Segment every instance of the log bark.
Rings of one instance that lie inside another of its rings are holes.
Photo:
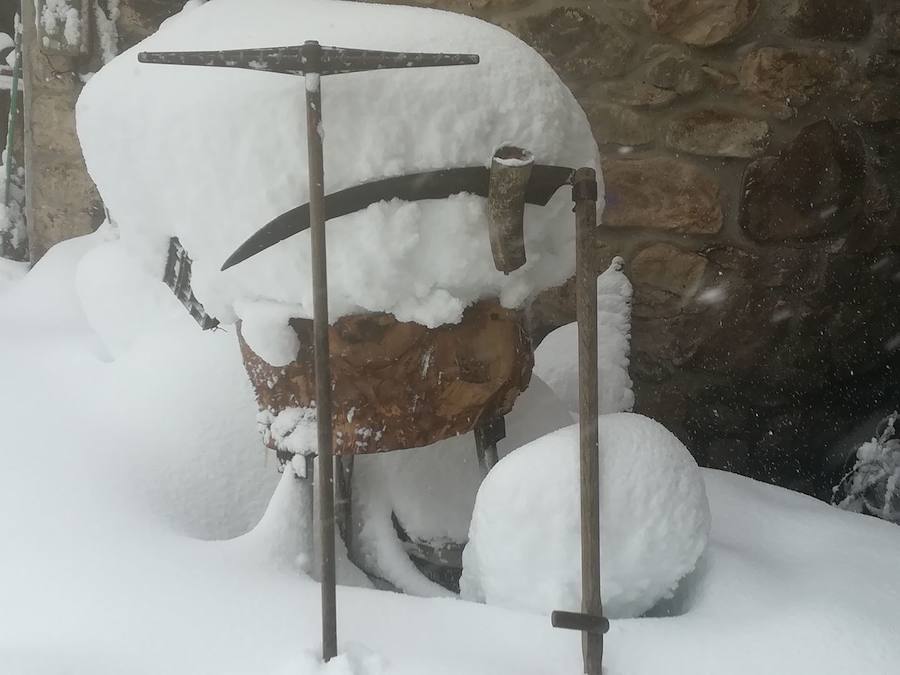
[[[332,400],[333,448],[336,455],[354,455],[425,446],[472,430],[480,420],[509,413],[518,394],[528,386],[533,364],[532,348],[522,312],[501,307],[496,300],[482,300],[466,310],[460,323],[431,329],[412,322],[398,322],[393,315],[381,313],[343,317],[329,327]],[[301,347],[295,361],[285,367],[273,367],[252,351],[238,331],[242,355],[261,410],[276,414],[290,407],[315,408],[315,389],[312,321],[294,318],[289,322],[300,338]]]

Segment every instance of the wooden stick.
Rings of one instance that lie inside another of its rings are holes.
[[[494,263],[497,270],[507,274],[523,266],[526,260],[523,224],[526,192],[535,157],[528,151],[514,146],[504,146],[497,150],[492,159],[489,177],[488,211],[489,217],[489,236]]]
[[[573,196],[576,218],[576,294],[578,337],[580,440],[582,597],[582,614],[602,618],[600,573],[598,403],[597,320],[597,299],[596,274],[591,260],[592,244],[596,229],[597,184],[595,171],[589,167],[577,170],[573,180]],[[603,633],[583,632],[584,672],[590,675],[602,675]]]
[[[319,487],[319,512],[320,524],[322,639],[323,658],[326,662],[337,655],[334,484],[334,463],[332,449],[332,420],[329,334],[324,198],[324,181],[320,68],[321,48],[317,42],[308,42],[303,46],[308,65],[305,77],[306,89],[309,190],[313,293],[314,297],[314,330]]]

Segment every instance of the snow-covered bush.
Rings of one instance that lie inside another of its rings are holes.
[[[656,421],[637,414],[619,413],[599,417],[602,589],[605,615],[615,618],[638,616],[672,593],[680,580],[693,570],[708,541],[710,511],[702,475],[690,453],[676,437]],[[539,438],[501,460],[488,475],[478,492],[467,546],[464,552],[461,591],[465,598],[513,608],[548,613],[555,609],[579,610],[581,603],[580,524],[578,425],[573,425]]]
[[[856,453],[856,462],[851,470],[834,489],[834,503],[845,510],[873,515],[895,523],[900,523],[900,429],[898,423],[900,413],[895,411],[882,420],[877,427],[875,436],[869,441],[861,445]]]

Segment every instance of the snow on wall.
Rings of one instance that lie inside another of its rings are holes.
[[[322,0],[215,0],[172,18],[154,35],[109,63],[86,86],[77,105],[78,130],[88,168],[130,248],[161,263],[168,237],[177,235],[192,257],[196,297],[222,322],[233,321],[247,305],[263,299],[280,303],[283,317],[312,315],[308,233],[298,235],[222,274],[218,268],[240,243],[274,217],[308,200],[303,82],[297,77],[242,70],[138,64],[135,54],[143,50],[199,50],[298,44],[308,39],[339,46],[410,51],[478,52],[480,65],[359,73],[323,78],[326,193],[385,176],[457,166],[488,165],[494,148],[510,142],[529,148],[541,163],[598,167],[598,154],[586,116],[566,87],[537,53],[503,29],[470,17],[427,9]],[[458,321],[465,306],[482,297],[499,296],[506,307],[522,305],[534,292],[563,282],[574,271],[573,224],[568,190],[560,190],[547,207],[526,208],[526,246],[530,262],[508,277],[494,270],[488,241],[485,199],[467,195],[416,204],[392,201],[331,221],[328,228],[329,283],[331,318],[363,311],[384,311],[431,326]]]

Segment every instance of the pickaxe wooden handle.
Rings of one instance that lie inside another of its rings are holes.
[[[484,165],[446,169],[392,177],[365,183],[326,195],[324,201],[325,219],[332,219],[362,210],[375,203],[397,199],[408,201],[445,198],[462,192],[487,197],[489,192],[490,172]],[[223,264],[222,271],[288,238],[309,228],[309,204],[304,204],[288,211],[269,222],[238,247]],[[575,169],[558,166],[534,164],[525,192],[525,202],[544,206],[560,187],[571,182]]]

